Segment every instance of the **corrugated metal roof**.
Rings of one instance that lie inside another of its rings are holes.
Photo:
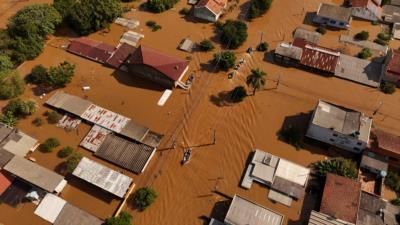
[[[337,219],[333,217],[320,212],[317,212],[313,210],[311,213],[308,225],[353,225],[355,224],[351,223]]]
[[[321,3],[317,12],[317,15],[323,17],[336,20],[337,21],[347,22],[350,21],[351,17],[351,9],[335,5],[328,4],[324,3]]]
[[[67,202],[63,199],[55,195],[48,193],[42,200],[39,205],[33,213],[37,215],[43,219],[53,224],[63,209]]]
[[[61,91],[57,91],[56,93],[49,98],[46,102],[46,104],[65,111],[69,112],[78,116],[82,116],[84,113],[92,104],[91,102],[82,98],[65,93]]]
[[[85,157],[83,157],[80,162],[75,169],[72,174],[94,185],[115,195],[121,198],[123,198],[127,192],[133,180],[129,177],[111,169]]]
[[[103,221],[91,214],[83,210],[68,203],[65,205],[55,221],[53,225],[102,225],[104,221]]]
[[[67,49],[70,52],[90,59],[98,62],[103,63],[107,61],[107,60],[111,55],[115,49],[113,46],[97,41],[91,39],[85,38],[76,38],[78,39],[73,39]]]
[[[117,49],[113,54],[107,61],[107,64],[112,67],[116,69],[119,69],[121,66],[132,52],[134,52],[136,48],[128,44],[124,43],[120,44]]]
[[[155,152],[155,148],[151,147],[147,145],[134,142],[126,140],[113,134],[109,134],[103,143],[100,147],[95,153],[95,155],[103,159],[113,163],[136,173],[141,173]]]
[[[57,187],[64,179],[64,177],[50,170],[28,160],[18,156],[14,156],[5,166],[3,169],[28,182],[49,192],[53,192]]]
[[[5,150],[1,149],[0,150],[0,168],[3,168],[15,155]]]

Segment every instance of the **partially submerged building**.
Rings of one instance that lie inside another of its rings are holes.
[[[349,29],[352,18],[351,16],[352,12],[353,11],[349,8],[342,7],[340,6],[323,3],[321,3],[313,19],[313,22],[322,25],[340,29]]]
[[[283,224],[284,216],[265,207],[256,203],[239,196],[240,195],[235,195],[233,198],[228,211],[223,222],[225,223],[217,222],[212,218],[210,225],[220,224],[235,225],[279,225]]]
[[[77,177],[82,179],[118,197],[123,198],[127,193],[133,182],[132,178],[129,177],[111,169],[85,157],[83,157],[75,169],[72,174]]]
[[[59,197],[52,194],[47,194],[40,203],[36,209],[34,213],[38,216],[50,223],[54,225],[101,225],[105,222],[87,212],[67,202],[63,199]]]
[[[32,152],[36,150],[36,149],[39,145],[39,141],[31,137],[18,129],[9,127],[4,124],[0,123],[0,149],[4,150],[14,155],[21,156],[19,157],[24,157],[30,152]]]
[[[153,156],[161,140],[162,136],[146,127],[139,124],[129,118],[96,105],[89,101],[76,96],[70,95],[63,92],[58,92],[46,101],[46,104],[57,109],[70,113],[80,118],[89,123],[95,125],[92,129],[82,141],[80,145],[95,153],[96,156],[137,173],[143,172]]]
[[[370,132],[372,124],[372,119],[357,111],[327,102],[320,100],[313,113],[306,134],[307,137],[347,150],[354,153],[359,153],[366,148],[369,142]]]
[[[225,9],[227,5],[228,0],[200,0],[195,6],[193,12],[195,17],[211,22],[216,22],[224,12]]]
[[[350,0],[350,4],[351,8],[352,16],[358,18],[370,21],[377,21],[381,20],[382,15],[381,0]]]
[[[80,38],[72,39],[67,49],[67,51],[76,55],[101,63],[105,63],[110,56],[112,55],[116,48],[112,46],[105,43],[101,42],[95,40],[82,37],[83,38]]]
[[[383,80],[395,83],[398,85],[400,84],[400,51],[392,49],[388,52],[388,53],[385,60],[383,71]]]
[[[361,183],[355,180],[337,175],[333,174],[327,174],[320,208],[320,212],[341,220],[354,224],[357,222],[357,216],[360,203]]]
[[[396,168],[400,168],[400,136],[391,133],[378,129],[372,129],[370,137],[370,141],[368,145],[368,151],[370,151],[374,153],[379,156],[383,156],[383,157],[387,158],[389,165]]]
[[[303,39],[310,43],[317,44],[318,44],[320,39],[322,35],[319,33],[315,31],[311,31],[303,28],[298,27],[300,28],[296,28],[295,33],[294,31],[293,38],[296,39]]]
[[[182,79],[185,74],[189,68],[189,62],[160,52],[154,49],[141,45],[129,56],[125,62],[129,72],[133,75],[138,76],[143,78],[154,82],[166,88],[170,89],[177,86],[182,83]]]
[[[64,177],[50,170],[19,156],[15,156],[5,165],[3,169],[8,172],[12,174],[22,180],[33,185],[50,193],[59,193],[63,190],[67,183]]]
[[[309,169],[263,151],[256,149],[254,152],[252,159],[247,168],[241,184],[242,188],[250,189],[253,181],[266,185],[270,188],[268,197],[271,199],[286,205],[290,206],[292,202],[292,199],[302,199],[305,194],[305,190],[310,173]]]

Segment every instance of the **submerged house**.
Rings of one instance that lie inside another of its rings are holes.
[[[180,84],[183,77],[188,70],[189,66],[189,62],[166,54],[142,45],[133,51],[125,62],[128,72],[132,73],[141,77],[152,81],[157,83],[166,88],[172,88],[177,86]]]
[[[380,7],[381,3],[381,0],[351,0],[350,3],[352,15],[354,17],[370,21],[376,21],[381,20],[382,14],[382,8]]]
[[[321,3],[313,19],[313,22],[322,25],[340,29],[349,29],[352,18],[351,16],[353,11],[349,8],[342,7],[340,6],[323,3]]]
[[[324,101],[320,100],[313,113],[306,134],[307,137],[341,148],[354,153],[361,153],[367,146],[369,142],[370,132],[372,124],[372,119],[364,115],[363,113]]]
[[[371,133],[371,136],[368,148],[368,150],[376,154],[376,155],[386,157],[390,166],[397,168],[400,168],[400,136],[377,129],[373,129]]]
[[[193,12],[195,17],[211,22],[216,22],[223,13],[227,5],[227,0],[200,0],[196,6],[195,5],[194,10]]]
[[[395,83],[398,85],[400,84],[400,51],[392,49],[388,52],[384,65],[383,73],[383,80]]]

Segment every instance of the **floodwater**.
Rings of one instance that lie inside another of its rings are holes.
[[[82,123],[77,131],[67,132],[48,123],[39,128],[32,126],[31,121],[49,109],[41,104],[55,92],[49,94],[40,100],[34,87],[27,88],[23,98],[31,98],[39,102],[40,108],[36,114],[20,122],[17,127],[41,141],[49,137],[57,137],[63,146],[70,145],[86,156],[131,176],[136,184],[136,188],[151,185],[159,194],[157,201],[147,210],[139,212],[128,205],[124,208],[133,215],[135,225],[190,225],[204,224],[205,218],[218,214],[219,208],[217,203],[226,199],[224,195],[231,196],[239,194],[285,215],[285,224],[301,224],[300,215],[304,201],[295,201],[290,208],[267,200],[268,189],[255,183],[249,191],[239,187],[246,161],[252,149],[257,148],[306,166],[314,162],[337,153],[311,146],[298,150],[277,139],[277,133],[284,124],[295,124],[305,131],[309,116],[319,98],[360,110],[374,117],[374,126],[400,134],[400,94],[385,95],[374,89],[336,78],[328,78],[292,68],[285,68],[271,63],[271,54],[255,52],[250,56],[244,52],[250,46],[255,47],[261,40],[268,41],[271,50],[281,41],[291,41],[293,30],[299,26],[315,30],[309,21],[310,12],[314,12],[321,0],[275,0],[269,12],[264,16],[249,23],[249,37],[245,44],[236,51],[238,58],[244,58],[246,62],[233,79],[228,80],[226,72],[216,72],[207,62],[212,59],[212,53],[184,53],[176,49],[181,39],[188,37],[194,41],[210,38],[216,41],[212,24],[196,22],[193,18],[183,18],[177,12],[187,4],[182,0],[173,10],[157,15],[138,10],[125,15],[140,20],[141,24],[135,31],[145,34],[143,44],[183,58],[192,57],[189,74],[194,73],[194,85],[190,91],[176,90],[163,107],[158,107],[157,102],[164,90],[149,82],[135,78],[131,75],[117,72],[85,59],[69,54],[57,47],[67,39],[75,36],[66,31],[62,32],[51,38],[44,52],[36,59],[20,66],[19,70],[22,75],[27,75],[34,65],[54,66],[66,59],[76,65],[76,74],[71,84],[62,90],[86,98],[101,106],[131,118],[164,135],[162,143],[153,159],[144,173],[140,175],[133,174],[92,156],[90,152],[76,147],[91,127]],[[69,177],[70,183],[61,196],[73,204],[101,218],[112,216],[120,201],[97,189]],[[268,73],[266,90],[257,92],[255,96],[249,96],[241,103],[233,105],[226,101],[228,91],[239,85],[245,85],[245,79],[252,68],[260,68]],[[349,54],[356,54],[361,48],[339,44],[339,34],[354,34],[362,30],[368,30],[372,39],[382,28],[363,21],[353,20],[351,31],[329,31],[321,38],[321,45],[342,50]],[[0,224],[48,224],[31,213],[34,207],[30,204],[24,204],[16,210],[0,204]],[[124,29],[112,24],[110,31],[93,34],[92,38],[116,45]],[[37,151],[32,154],[38,163],[50,169],[55,169],[62,160],[57,158],[56,152],[45,154]],[[248,8],[247,0],[227,14],[223,19],[243,17],[241,11]],[[193,146],[193,154],[190,164],[180,166],[183,148]],[[161,30],[153,32],[143,24],[152,19],[162,26]],[[91,86],[91,91],[82,91],[82,86]],[[169,149],[175,139],[177,146],[174,150]],[[399,41],[392,41],[391,45],[397,46]],[[304,207],[314,207],[307,202]]]

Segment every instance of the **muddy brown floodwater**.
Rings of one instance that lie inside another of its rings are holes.
[[[235,51],[239,58],[244,58],[246,62],[233,79],[229,80],[225,72],[215,72],[208,63],[213,53],[184,53],[176,49],[182,38],[187,37],[197,42],[205,38],[216,40],[212,24],[198,22],[191,18],[184,18],[177,13],[187,4],[183,0],[172,10],[158,15],[139,10],[128,13],[124,16],[140,20],[141,24],[135,31],[145,34],[142,44],[183,58],[192,57],[189,74],[194,73],[196,79],[190,92],[176,89],[164,107],[158,107],[157,102],[164,91],[152,83],[136,78],[129,74],[121,73],[68,53],[56,46],[73,36],[66,29],[50,39],[43,53],[35,60],[24,63],[18,70],[23,75],[27,75],[34,65],[54,66],[66,59],[76,65],[76,74],[71,84],[62,90],[86,98],[101,106],[132,118],[158,132],[165,135],[157,153],[143,174],[136,175],[92,156],[89,151],[76,147],[91,127],[82,123],[77,131],[67,132],[52,125],[46,124],[38,128],[31,125],[32,120],[42,115],[48,108],[42,105],[53,92],[41,99],[36,95],[35,87],[28,87],[23,97],[33,99],[40,104],[39,111],[18,124],[19,129],[42,141],[49,137],[57,137],[63,146],[71,146],[84,155],[133,177],[137,188],[150,185],[158,192],[159,196],[155,204],[143,212],[136,212],[129,204],[124,208],[133,215],[135,225],[191,225],[204,224],[204,218],[214,215],[216,203],[225,199],[223,195],[232,196],[237,193],[285,215],[285,224],[303,224],[300,215],[302,208],[314,207],[310,202],[295,201],[290,208],[267,200],[268,189],[257,184],[247,191],[239,186],[249,153],[256,147],[305,166],[338,153],[310,146],[299,150],[277,139],[277,133],[284,123],[296,124],[305,130],[309,119],[309,113],[315,106],[318,99],[324,99],[363,111],[369,116],[382,104],[374,119],[374,126],[400,134],[400,94],[385,95],[375,89],[336,78],[328,78],[292,68],[281,67],[272,63],[271,53],[264,54],[256,52],[250,56],[244,53],[249,46],[255,47],[262,39],[268,42],[271,50],[281,41],[292,41],[292,31],[299,26],[315,30],[310,21],[310,12],[315,12],[320,2],[330,2],[314,0],[275,0],[269,12],[264,16],[249,23],[249,37],[245,44]],[[69,183],[61,196],[73,204],[103,219],[112,215],[120,201],[78,180],[68,177]],[[257,92],[255,96],[249,96],[243,102],[233,105],[226,101],[227,92],[240,84],[245,86],[245,79],[252,68],[260,68],[268,73],[266,90]],[[372,38],[383,29],[368,22],[353,20],[351,31],[328,31],[321,39],[321,45],[340,49],[349,54],[356,54],[360,48],[339,43],[339,34],[354,34],[362,30],[368,30]],[[7,225],[48,224],[33,214],[34,207],[28,202],[15,209],[0,203],[0,223]],[[113,24],[109,32],[99,32],[89,37],[116,45],[124,29]],[[55,170],[62,160],[57,158],[56,152],[46,154],[36,151],[32,155],[40,165]],[[241,18],[248,6],[248,1],[240,1],[239,5],[221,19]],[[188,146],[193,146],[193,157],[189,164],[181,167],[182,150]],[[153,32],[143,24],[152,19],[162,26],[161,30]],[[175,139],[178,147],[173,150],[169,149]],[[90,91],[85,92],[80,89],[87,85],[91,87]],[[389,191],[383,196],[390,199],[394,196]],[[399,41],[391,41],[392,47],[398,47]],[[213,145],[213,134],[216,130],[216,143]]]

